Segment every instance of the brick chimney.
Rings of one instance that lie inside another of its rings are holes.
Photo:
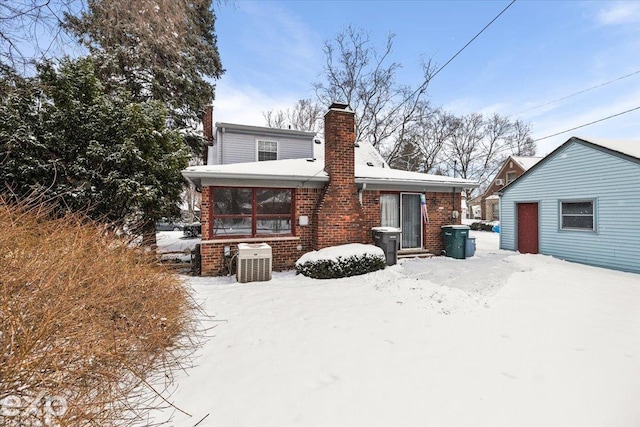
[[[204,164],[207,164],[208,156],[208,152],[213,145],[213,105],[206,105],[204,111],[202,120],[203,126],[203,136],[205,140],[206,145],[204,148],[203,158]]]
[[[324,117],[325,151],[325,170],[329,175],[329,182],[323,191],[313,216],[315,226],[314,233],[314,238],[317,249],[349,243],[363,243],[365,239],[363,226],[364,222],[364,214],[358,198],[358,190],[355,183],[354,169],[355,143],[355,114],[346,104],[333,103]]]

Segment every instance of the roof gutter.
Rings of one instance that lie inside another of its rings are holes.
[[[203,179],[245,180],[286,181],[298,182],[302,181],[307,182],[329,182],[329,177],[324,174],[324,170],[319,170],[317,175],[284,175],[262,174],[255,174],[220,172],[208,172],[184,170],[181,174],[198,186]],[[356,177],[354,182],[361,188],[367,185],[380,185],[395,186],[414,187],[422,189],[426,187],[437,188],[477,188],[480,184],[469,181],[464,182],[452,181],[437,181],[403,180],[379,178]]]
[[[442,181],[431,181],[409,180],[396,180],[381,178],[356,177],[355,180],[356,184],[365,184],[370,185],[378,184],[397,185],[421,187],[426,187],[449,188],[453,187],[458,188],[475,188],[479,187],[479,184],[474,182]]]

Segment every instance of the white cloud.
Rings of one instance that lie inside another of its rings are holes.
[[[635,1],[631,2],[615,2],[607,3],[608,8],[599,10],[596,16],[597,22],[603,25],[611,25],[635,23],[640,22],[640,3]]]
[[[226,81],[218,83],[216,87],[216,99],[214,102],[214,122],[223,122],[259,126],[265,126],[265,120],[262,113],[269,110],[277,110],[291,108],[299,97],[290,93],[282,93],[276,97],[271,96],[263,90],[251,85],[242,85],[225,78]]]
[[[263,61],[259,70],[267,75],[278,75],[280,80],[284,76],[289,81],[293,80],[308,85],[315,79],[322,56],[322,47],[320,35],[303,22],[299,18],[275,3],[251,2],[244,2],[240,4],[246,17],[246,28],[242,31],[244,48]]]

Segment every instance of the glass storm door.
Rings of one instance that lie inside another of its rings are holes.
[[[402,249],[422,248],[422,222],[421,211],[420,194],[401,193],[401,209]]]

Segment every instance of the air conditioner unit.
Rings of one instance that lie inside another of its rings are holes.
[[[270,246],[265,243],[249,244],[251,243],[238,243],[237,273],[236,276],[238,282],[243,283],[258,281],[267,281],[271,280],[272,261],[272,250]]]
[[[504,180],[502,179],[496,179],[496,185],[497,185],[501,186],[504,185]]]

